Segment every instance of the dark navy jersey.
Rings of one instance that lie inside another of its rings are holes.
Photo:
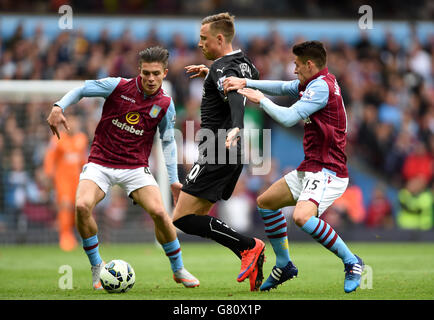
[[[226,96],[223,89],[223,82],[225,78],[232,76],[251,79],[259,80],[259,73],[257,69],[241,50],[236,50],[214,61],[209,70],[204,82],[203,93],[201,105],[201,129],[209,129],[214,133],[216,138],[219,129],[229,130],[235,127],[243,129],[244,125],[243,119],[244,113],[245,98],[233,90]],[[221,139],[226,138],[222,135]]]
[[[211,129],[214,133],[219,129],[229,129],[233,127],[231,116],[231,112],[227,96],[225,96],[223,89],[223,82],[225,78],[232,76],[242,78],[259,79],[259,72],[247,57],[239,49],[214,61],[209,70],[209,72],[205,79],[203,90],[203,94],[201,106],[201,128]],[[244,105],[239,107],[244,109]]]

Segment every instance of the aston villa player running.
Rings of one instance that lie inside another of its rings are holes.
[[[139,66],[140,74],[135,78],[129,79],[119,78],[107,78],[99,80],[87,80],[83,86],[70,91],[59,101],[55,103],[47,120],[53,133],[59,138],[59,128],[61,124],[68,130],[68,124],[63,112],[67,107],[78,102],[83,97],[104,97],[105,101],[101,118],[96,129],[87,164],[83,167],[77,191],[75,204],[76,226],[83,240],[83,247],[91,263],[93,288],[102,289],[99,276],[103,263],[98,250],[97,224],[92,216],[92,210],[105,196],[110,187],[116,184],[122,187],[132,199],[147,211],[154,221],[156,237],[170,260],[174,280],[189,288],[199,286],[199,281],[184,268],[182,258],[180,245],[172,222],[165,210],[157,183],[148,168],[148,161],[157,127],[159,128],[162,141],[164,155],[173,197],[176,203],[182,185],[178,181],[176,143],[174,137],[175,108],[172,98],[165,93],[161,86],[168,71],[167,67],[169,54],[166,49],[159,47],[151,47],[139,52]]]
[[[305,157],[297,169],[290,172],[271,186],[257,198],[258,210],[265,224],[265,230],[276,255],[276,263],[269,277],[259,289],[263,291],[272,289],[297,275],[298,271],[290,259],[288,244],[286,220],[280,209],[287,206],[296,206],[292,217],[296,225],[340,258],[344,264],[345,273],[344,290],[347,293],[353,292],[359,287],[364,266],[362,259],[352,253],[345,243],[331,226],[319,217],[338,198],[343,194],[347,187],[349,179],[345,151],[347,127],[347,117],[339,85],[334,75],[329,72],[326,65],[327,59],[326,49],[320,41],[307,41],[294,46],[296,80],[290,81],[255,80],[232,77],[225,79],[223,86],[226,91],[236,90],[254,103],[258,103],[263,110],[275,120],[285,126],[290,127],[304,120],[304,134],[303,145]],[[300,99],[289,108],[276,105],[269,99],[265,97],[263,93],[271,95],[286,95]]]

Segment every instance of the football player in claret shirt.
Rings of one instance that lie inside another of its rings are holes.
[[[200,282],[184,268],[180,246],[173,223],[164,208],[160,191],[157,184],[148,167],[148,160],[157,126],[159,129],[173,197],[176,203],[182,185],[178,181],[176,143],[174,137],[175,107],[172,99],[162,88],[162,83],[168,72],[167,66],[169,53],[166,49],[159,47],[151,47],[139,52],[139,74],[136,78],[128,79],[111,77],[99,80],[86,80],[84,86],[69,91],[62,99],[55,103],[47,120],[53,133],[60,139],[58,129],[61,124],[68,130],[68,123],[63,113],[64,109],[77,102],[83,97],[105,97],[101,118],[97,126],[88,161],[84,166],[80,178],[75,201],[76,225],[83,242],[83,247],[91,263],[93,287],[98,290],[102,288],[99,278],[100,271],[103,266],[98,247],[97,225],[92,215],[92,210],[105,196],[110,187],[116,184],[122,187],[133,200],[146,210],[154,221],[156,237],[169,259],[175,281],[187,287],[196,287]]]
[[[234,25],[234,17],[227,13],[220,13],[203,19],[200,31],[200,40],[198,44],[206,59],[214,61],[209,69],[203,65],[192,65],[186,67],[187,73],[192,73],[191,77],[205,76],[201,106],[201,128],[199,132],[203,133],[203,137],[199,144],[199,158],[188,174],[173,214],[174,225],[186,233],[211,239],[233,251],[241,260],[241,268],[236,281],[241,282],[249,277],[250,291],[256,291],[262,282],[263,277],[262,272],[265,244],[259,239],[242,235],[219,219],[208,215],[213,204],[221,199],[226,200],[231,196],[243,168],[241,157],[241,144],[238,136],[244,125],[244,104],[246,99],[235,91],[225,95],[223,91],[223,81],[226,77],[235,76],[259,79],[259,74],[254,66],[241,50],[232,50],[232,40],[235,34]],[[236,159],[231,158],[232,154],[236,154]]]
[[[345,151],[347,127],[347,115],[339,86],[334,75],[330,74],[326,66],[326,52],[321,42],[309,41],[294,45],[293,50],[295,57],[295,72],[299,80],[289,81],[254,80],[232,77],[225,79],[223,85],[226,92],[235,90],[255,103],[259,103],[260,107],[276,121],[287,127],[297,124],[300,120],[304,121],[304,136],[303,143],[305,158],[298,168],[290,172],[267,189],[257,200],[258,210],[264,221],[266,233],[276,254],[276,263],[269,277],[261,286],[260,290],[269,290],[298,275],[298,270],[293,264],[289,255],[286,220],[280,209],[287,206],[296,206],[292,217],[295,224],[332,252],[342,259],[345,271],[344,290],[348,293],[356,290],[359,285],[364,264],[360,258],[353,254],[331,226],[319,217],[332,203],[344,193],[348,184],[348,174]],[[266,98],[262,92],[271,95],[287,95],[300,99],[289,108],[275,105],[270,99]]]

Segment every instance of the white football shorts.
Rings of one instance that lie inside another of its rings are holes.
[[[343,178],[337,177],[333,171],[324,168],[323,170],[315,173],[294,170],[285,175],[284,177],[291,191],[293,196],[296,201],[305,200],[311,201],[317,205],[318,209],[318,217],[337,199],[344,193],[348,185],[349,178]]]
[[[80,180],[90,180],[96,183],[106,195],[111,186],[118,185],[125,190],[128,196],[129,196],[131,192],[146,186],[152,185],[159,186],[150,171],[148,167],[143,167],[132,169],[119,169],[106,167],[95,163],[90,162],[83,166],[82,172],[80,175]]]

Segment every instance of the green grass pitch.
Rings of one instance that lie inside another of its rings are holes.
[[[434,299],[434,243],[348,243],[349,247],[362,258],[369,267],[363,279],[363,287],[350,294],[345,294],[343,288],[344,271],[341,260],[315,242],[311,243],[290,243],[291,258],[299,269],[299,276],[270,292],[250,292],[248,280],[242,283],[235,281],[240,268],[240,262],[231,251],[210,241],[198,243],[182,242],[183,257],[184,263],[188,270],[201,280],[201,284],[199,288],[188,289],[174,282],[168,260],[161,248],[152,243],[144,244],[101,244],[100,251],[102,258],[107,262],[112,259],[123,259],[132,265],[136,273],[136,283],[132,290],[123,294],[109,294],[104,291],[94,291],[91,287],[90,265],[86,256],[80,248],[68,253],[63,252],[54,245],[21,245],[0,247],[0,273],[2,277],[2,284],[0,288],[0,299],[44,299],[107,300],[117,299],[152,300],[252,300],[330,299],[335,300],[346,299],[367,300],[400,299],[411,300]],[[72,271],[72,289],[59,289],[59,282],[66,273],[59,273],[64,265],[70,266]],[[268,277],[275,260],[271,246],[267,243],[266,250],[267,261],[264,265],[264,277]]]

